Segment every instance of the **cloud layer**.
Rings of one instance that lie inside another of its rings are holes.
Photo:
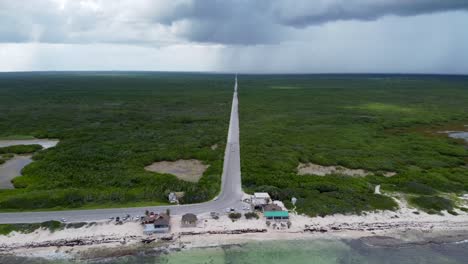
[[[462,0],[246,0],[0,0],[0,70],[157,70],[191,70],[262,72],[393,72],[468,73],[468,35],[465,30],[468,20],[468,1]]]
[[[289,39],[295,29],[336,21],[351,20],[374,20],[387,15],[407,16],[455,10],[468,10],[468,1],[464,0],[317,0],[256,0],[168,0],[80,0],[34,0],[28,1],[0,0],[0,41],[5,42],[85,43],[135,43],[159,45],[188,42],[252,45],[278,43]]]

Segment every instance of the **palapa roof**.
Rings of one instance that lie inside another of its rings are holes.
[[[264,211],[282,211],[282,208],[279,206],[275,204],[267,204],[266,206],[265,204]]]
[[[197,221],[197,217],[196,215],[191,213],[186,213],[188,214],[184,214],[182,217],[182,221],[185,222],[195,222]]]

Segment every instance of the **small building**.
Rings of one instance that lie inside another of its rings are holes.
[[[170,192],[168,196],[168,199],[170,203],[176,203],[178,204],[181,198],[183,198],[185,194],[184,192]]]
[[[255,208],[260,208],[270,203],[271,199],[268,193],[262,193],[258,192],[260,193],[254,193],[254,194],[252,198],[252,203]]]
[[[198,220],[196,215],[191,213],[187,213],[182,216],[182,221],[181,223],[182,227],[196,227],[197,223]]]
[[[169,192],[168,199],[170,203],[178,203],[178,200],[176,196],[175,192],[171,192],[170,194]]]
[[[265,210],[264,215],[267,220],[274,221],[289,221],[289,215],[288,211],[266,211]]]
[[[143,218],[142,224],[144,224],[144,234],[151,235],[149,234],[158,233],[165,233],[169,232],[170,228],[170,216],[164,213],[158,214],[153,213],[155,212],[151,212],[150,214]]]

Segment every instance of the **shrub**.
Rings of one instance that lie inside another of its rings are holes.
[[[412,181],[405,184],[402,189],[406,192],[410,193],[426,195],[431,195],[436,193],[436,191],[431,187],[421,183]]]
[[[256,218],[254,219],[259,219],[259,217],[257,213],[255,212],[247,212],[249,213],[245,213],[244,215],[246,219],[251,219]]]
[[[241,218],[242,214],[241,216],[241,213],[231,213],[227,216],[233,221],[235,221]]]
[[[453,210],[454,206],[454,203],[450,200],[442,197],[436,196],[417,196],[419,197],[414,197],[410,198],[410,202],[421,208],[425,210],[429,213],[429,211],[434,210],[432,211],[440,212],[441,210],[445,210],[449,211]]]
[[[460,215],[458,213],[453,210],[448,210],[448,213],[455,216]]]

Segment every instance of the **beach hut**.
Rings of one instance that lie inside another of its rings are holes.
[[[191,213],[187,213],[182,216],[182,227],[196,227],[197,223],[198,220],[196,215]]]

